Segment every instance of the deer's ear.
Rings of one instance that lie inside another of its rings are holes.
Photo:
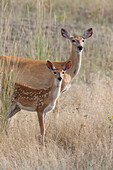
[[[70,69],[72,65],[72,63],[73,62],[69,61],[64,65],[63,70],[65,71]]]
[[[85,39],[86,39],[92,36],[93,32],[93,30],[94,29],[90,28],[89,29],[85,31],[82,37]]]
[[[69,39],[70,41],[72,36],[65,30],[66,29],[61,28],[61,34],[63,37]]]
[[[47,61],[46,65],[48,69],[53,71],[55,68],[53,64],[48,60]]]

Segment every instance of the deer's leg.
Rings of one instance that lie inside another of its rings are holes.
[[[8,119],[15,115],[15,114],[21,110],[19,106],[17,104],[13,104],[10,109],[10,112],[8,116]]]
[[[9,120],[8,119],[15,115],[15,114],[21,110],[17,104],[13,104],[10,109],[9,115],[8,115],[7,119],[7,123],[5,128],[5,132],[8,137],[8,133],[7,130],[10,122],[8,122]]]
[[[44,147],[44,143],[45,133],[45,120],[43,118],[43,114],[41,112],[37,112],[39,121],[40,129],[42,137],[42,144]]]

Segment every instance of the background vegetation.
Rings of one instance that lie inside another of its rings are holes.
[[[12,118],[10,124],[8,131],[9,137],[4,134],[1,134],[0,141],[0,169],[78,169],[76,170],[85,169],[112,169],[113,155],[113,90],[113,49],[112,45],[113,41],[113,24],[112,20],[113,16],[113,0],[94,0],[75,1],[71,0],[18,0],[0,0],[0,51],[1,55],[11,55],[36,59],[47,60],[45,59],[62,60],[66,60],[70,55],[71,46],[70,42],[62,37],[60,31],[62,27],[68,30],[72,35],[75,34],[82,35],[86,29],[92,27],[94,31],[94,36],[85,42],[85,48],[83,54],[82,66],[79,74],[73,82],[72,88],[66,93],[62,95],[60,105],[60,115],[57,121],[53,113],[49,114],[46,123],[46,149],[43,153],[40,143],[40,136],[38,120],[36,113],[33,113],[22,111]],[[2,113],[1,111],[0,122],[2,119]]]

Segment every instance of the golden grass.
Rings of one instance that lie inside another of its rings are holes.
[[[60,29],[63,27],[73,34],[82,35],[85,30],[92,27],[94,31],[94,35],[85,43],[85,47],[83,55],[82,67],[76,81],[74,79],[72,88],[61,96],[60,109],[60,115],[57,121],[54,113],[47,114],[46,125],[46,147],[44,152],[40,144],[40,135],[38,119],[36,113],[32,113],[24,111],[20,112],[11,119],[8,130],[8,137],[4,134],[0,134],[0,169],[64,169],[78,169],[76,170],[88,169],[95,170],[106,169],[112,170],[113,134],[113,69],[113,49],[112,45],[113,39],[113,26],[112,22],[113,14],[113,9],[112,0],[105,1],[93,0],[76,1],[68,0],[33,0],[19,0],[0,0],[0,48],[1,54],[38,59],[47,60],[45,59],[64,60],[70,56],[70,44],[68,41],[61,37]]]
[[[112,169],[112,149],[113,135],[112,126],[113,121],[110,123],[108,116],[112,117],[113,102],[113,98],[111,94],[113,94],[113,81],[109,79],[110,80],[102,79],[99,74],[90,85],[82,83],[84,82],[77,81],[71,88],[68,93],[62,95],[60,103],[60,115],[57,121],[53,112],[48,114],[46,120],[46,147],[44,152],[40,144],[40,135],[38,119],[36,113],[32,113],[24,111],[19,112],[17,115],[12,118],[10,124],[8,132],[9,137],[5,136],[2,138],[0,146],[0,164],[3,169],[80,169],[98,169],[96,170],[105,169]],[[79,112],[75,109],[79,106]]]

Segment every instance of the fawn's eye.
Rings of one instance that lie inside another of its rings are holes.
[[[55,74],[57,74],[56,70],[54,73]]]
[[[76,42],[76,40],[74,39],[72,39],[72,42]]]
[[[62,74],[66,73],[64,72],[63,70]]]
[[[84,39],[81,41],[84,42]]]

